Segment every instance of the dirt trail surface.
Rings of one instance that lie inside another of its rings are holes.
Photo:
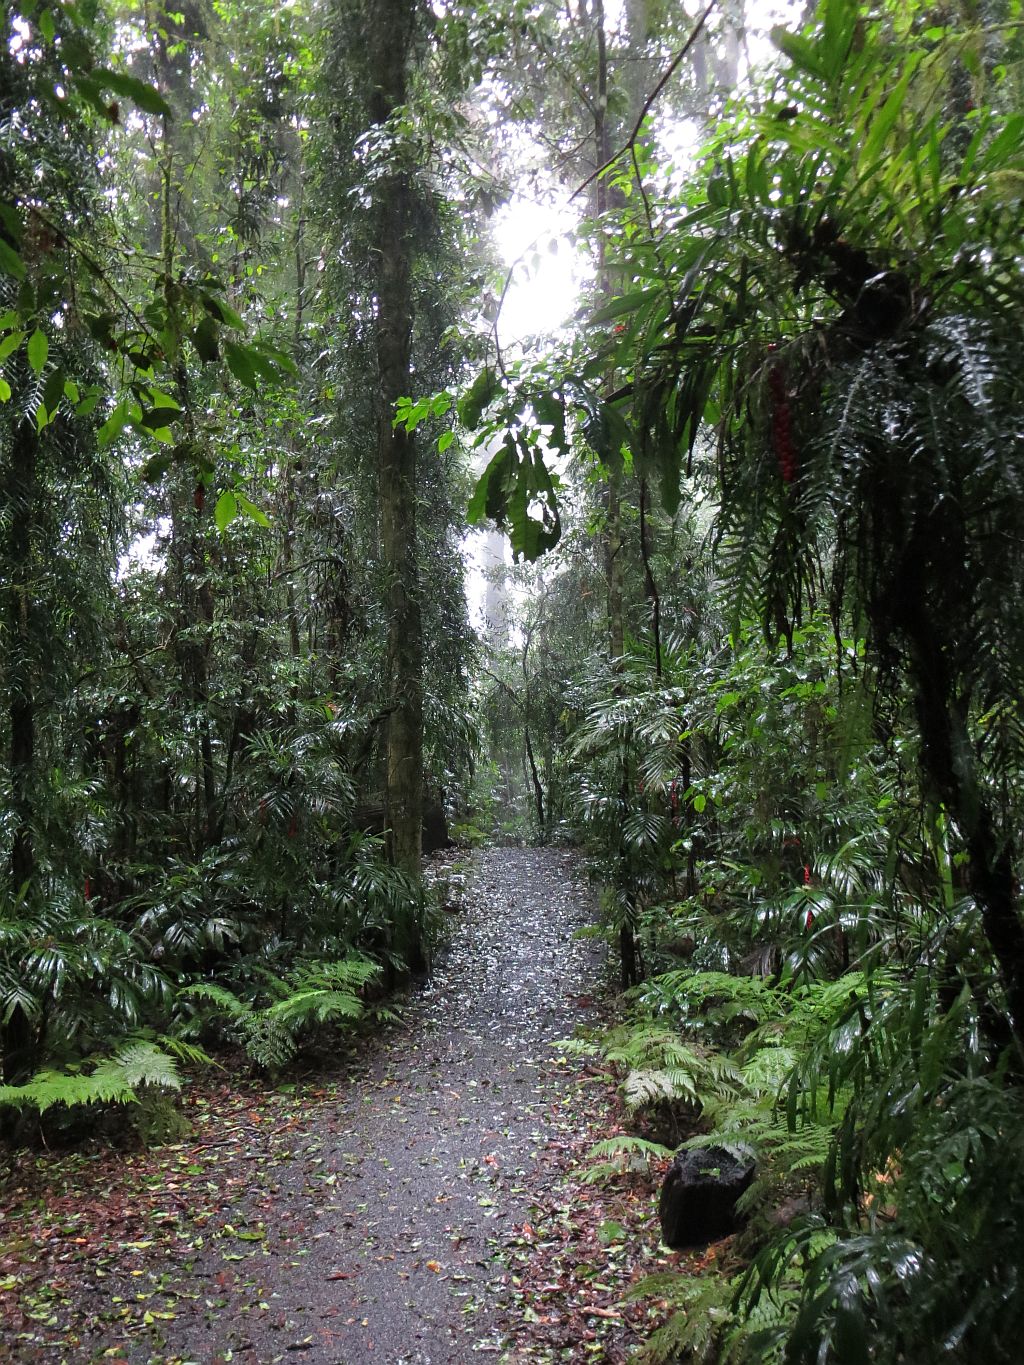
[[[11,1180],[0,1225],[0,1308],[3,1312],[2,1358],[18,1361],[268,1362],[295,1359],[339,1364],[538,1360],[611,1360],[621,1356],[556,1312],[541,1315],[542,1301],[528,1286],[544,1220],[555,1221],[551,1190],[598,1130],[584,1112],[603,1113],[608,1089],[551,1045],[596,1018],[592,999],[602,972],[596,947],[573,936],[591,917],[590,896],[573,855],[562,851],[495,849],[476,855],[467,893],[433,975],[406,1003],[400,1024],[384,1028],[330,1077],[280,1085],[252,1083],[190,1092],[186,1107],[192,1128],[181,1140],[150,1151],[25,1159]],[[554,1232],[545,1243],[581,1276],[598,1274],[583,1262],[603,1247],[577,1245],[578,1232]],[[520,1338],[538,1321],[552,1334],[549,1345],[531,1346]]]

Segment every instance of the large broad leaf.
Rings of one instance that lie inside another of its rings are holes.
[[[21,280],[25,277],[26,269],[20,256],[9,243],[0,237],[0,271]]]
[[[244,322],[240,315],[219,295],[210,293],[203,293],[201,296],[203,305],[215,320],[237,330],[244,330],[245,326]]]
[[[37,327],[28,341],[27,350],[28,364],[37,375],[41,373],[47,361],[49,350],[49,344],[45,333]]]
[[[224,348],[225,356],[229,370],[239,382],[255,390],[259,387],[259,375],[255,352],[251,348],[232,342],[226,342]]]
[[[50,372],[45,385],[42,401],[48,413],[53,414],[64,396],[65,378],[63,371],[58,368]]]
[[[218,531],[223,533],[238,514],[238,503],[235,495],[231,490],[226,490],[220,494],[215,507],[215,521]]]
[[[24,333],[19,331],[11,333],[0,341],[0,361],[2,361],[19,348],[24,339]]]
[[[560,518],[554,482],[540,452],[509,432],[501,448],[492,459],[479,480],[468,510],[468,519],[472,525],[489,518],[508,534],[515,559],[523,558],[532,561],[556,545],[560,537]]]
[[[475,430],[479,424],[484,411],[501,391],[501,384],[496,371],[491,367],[486,367],[476,378],[468,391],[460,401],[457,409],[460,420],[470,430]]]
[[[502,515],[509,494],[514,484],[514,474],[517,451],[513,438],[509,435],[500,450],[493,456],[478,481],[467,510],[467,519],[471,525],[478,525],[488,518],[496,520]]]
[[[624,449],[632,449],[631,432],[623,414],[618,407],[601,399],[595,399],[591,394],[583,394],[580,399],[585,415],[582,427],[585,438],[606,469],[614,473],[620,472],[624,464]]]
[[[214,317],[210,316],[203,319],[194,329],[191,334],[192,340],[200,359],[205,363],[209,363],[217,361],[220,355],[218,343],[218,328]]]
[[[539,424],[551,428],[551,433],[547,438],[548,444],[563,453],[568,452],[569,446],[566,434],[565,402],[556,394],[548,393],[534,399],[532,405]]]
[[[129,99],[145,112],[170,117],[174,116],[171,108],[156,88],[126,73],[107,69],[100,69],[91,73],[91,78],[100,88],[110,90],[117,94]]]

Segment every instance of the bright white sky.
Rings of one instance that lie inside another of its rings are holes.
[[[579,207],[566,205],[567,194],[562,193],[560,204],[549,205],[521,199],[514,200],[499,212],[491,229],[502,261],[513,273],[513,279],[506,296],[499,320],[499,338],[504,352],[514,342],[533,335],[552,335],[576,309],[580,290],[579,259],[564,235],[578,225]]]
[[[569,203],[570,189],[555,190],[548,204],[517,197],[497,214],[491,228],[502,262],[515,272],[499,318],[499,338],[503,352],[514,347],[514,343],[529,336],[550,336],[576,311],[581,283],[578,258],[564,235],[573,230],[585,208],[584,198]],[[753,64],[763,63],[773,52],[767,33],[775,23],[792,22],[802,7],[800,0],[747,0],[747,51]],[[665,148],[678,164],[693,147],[692,128],[685,126],[677,145]],[[606,15],[612,25],[620,18],[621,0],[607,0]],[[552,251],[550,243],[557,242],[557,252]]]
[[[498,319],[498,337],[503,353],[515,353],[516,344],[532,337],[552,337],[575,313],[585,275],[580,259],[565,235],[575,228],[586,207],[582,199],[569,203],[570,189],[554,191],[548,204],[517,197],[496,214],[490,229],[502,263],[514,273]],[[802,7],[800,0],[748,0],[747,52],[754,65],[763,62],[772,54],[768,32],[775,23],[792,22]],[[470,531],[464,543],[467,565],[467,591],[472,622],[478,628],[482,625],[483,571],[493,563],[493,549],[484,546],[482,533]],[[689,126],[681,128],[679,145],[666,148],[678,165],[694,147]],[[607,0],[606,16],[614,24],[621,8],[620,0]]]

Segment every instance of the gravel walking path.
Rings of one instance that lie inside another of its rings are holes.
[[[505,1250],[529,1232],[531,1208],[561,1151],[569,1150],[577,1075],[552,1044],[595,1017],[591,999],[601,972],[601,950],[573,934],[591,919],[590,897],[572,853],[556,850],[492,849],[475,855],[468,889],[434,973],[404,1006],[402,1023],[367,1041],[355,1063],[330,1079],[252,1092],[225,1114],[214,1104],[192,1110],[193,1131],[182,1143],[134,1158],[120,1175],[102,1164],[91,1174],[107,1183],[91,1195],[124,1214],[102,1234],[75,1214],[71,1184],[60,1227],[71,1252],[50,1271],[51,1299],[36,1285],[25,1302],[43,1301],[50,1325],[36,1316],[3,1339],[12,1360],[194,1362],[303,1360],[334,1365],[421,1365],[517,1358],[517,1319]],[[131,1199],[131,1182],[146,1195],[144,1217]],[[77,1185],[79,1204],[91,1196]]]

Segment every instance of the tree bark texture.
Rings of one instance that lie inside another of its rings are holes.
[[[397,867],[417,877],[420,870],[422,843],[423,773],[422,627],[417,558],[417,453],[413,434],[393,426],[394,402],[413,391],[410,369],[413,320],[413,218],[417,207],[410,173],[398,167],[380,180],[376,188],[376,351],[378,387],[378,464],[380,485],[382,562],[386,582],[388,701],[386,796],[392,859]],[[375,7],[369,29],[372,124],[385,124],[397,107],[405,104],[416,17],[416,0],[386,0]]]
[[[32,627],[34,604],[33,536],[37,475],[37,436],[26,418],[15,425],[11,447],[7,501],[12,510],[6,546],[7,645],[5,663],[10,732],[9,756],[13,829],[9,861],[10,893],[17,898],[25,887],[30,894],[37,867],[33,834],[35,819],[34,799],[36,712]],[[20,1005],[16,1005],[3,1028],[3,1078],[7,1084],[22,1082],[31,1073],[35,1049],[31,1021]]]

